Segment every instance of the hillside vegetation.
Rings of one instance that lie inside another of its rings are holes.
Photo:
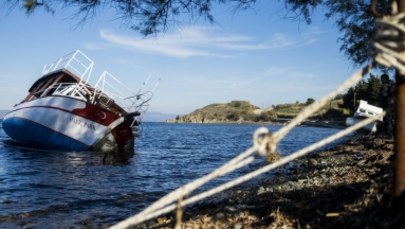
[[[257,106],[253,105],[246,101],[232,101],[232,102],[224,104],[215,103],[194,111],[187,115],[181,116],[177,116],[175,121],[178,122],[207,123],[233,122],[252,120],[255,116],[255,111],[259,109]]]
[[[225,104],[215,103],[196,110],[187,115],[177,116],[175,120],[167,120],[168,122],[189,123],[234,123],[257,122],[277,122],[281,119],[289,119],[294,117],[307,105],[313,101],[311,99],[305,103],[295,102],[297,103],[275,105],[271,107],[262,109],[254,105],[247,101],[240,101],[236,100]],[[311,117],[313,119],[326,119],[331,120],[343,118],[349,114],[349,111],[339,108],[339,105],[344,102],[340,99],[335,99],[325,108],[324,108]]]

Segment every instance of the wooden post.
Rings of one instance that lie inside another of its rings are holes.
[[[395,112],[396,116],[395,131],[395,188],[394,193],[395,197],[400,199],[405,200],[405,76],[398,71],[396,73],[396,107]],[[396,0],[398,4],[398,12],[405,12],[405,0]]]

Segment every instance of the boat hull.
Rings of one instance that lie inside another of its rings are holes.
[[[68,137],[63,134],[56,131],[50,128],[40,124],[28,119],[17,117],[11,117],[3,120],[3,128],[8,135],[13,139],[17,141],[41,146],[48,148],[80,151],[89,150],[91,147],[73,138]]]
[[[368,102],[363,100],[359,100],[359,105],[353,116],[354,117],[348,117],[346,120],[346,124],[347,126],[351,126],[356,124],[361,121],[370,117],[376,117],[381,114],[382,114],[384,110],[382,108],[368,104]],[[359,130],[356,132],[367,133],[365,134],[374,133],[377,131],[377,123],[378,122],[374,121],[369,124],[363,127]],[[382,116],[376,121],[383,121],[383,120]]]
[[[124,122],[119,125],[115,125],[113,129],[110,125],[119,118],[113,113],[82,101],[73,98],[60,96],[50,96],[17,105],[12,111],[5,115],[3,122],[3,129],[11,138],[17,141],[48,146],[56,149],[81,151],[86,150],[93,150],[96,144],[98,149],[106,148],[99,145],[106,137],[115,131],[114,128],[120,128],[120,133],[125,132],[127,136],[121,136],[115,133],[113,141],[116,146],[118,142],[124,145],[119,145],[114,148],[123,148],[128,141],[133,143],[133,137],[129,125]],[[129,131],[122,131],[127,129]]]
[[[377,131],[377,122],[373,122],[367,125],[360,129],[363,131],[367,133],[373,133]],[[365,119],[366,118],[362,118],[350,117],[346,119],[346,124],[347,126],[351,126],[356,124],[361,121]]]

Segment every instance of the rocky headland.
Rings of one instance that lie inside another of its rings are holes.
[[[307,103],[298,103],[300,102],[275,105],[265,108],[261,108],[246,101],[235,100],[228,103],[215,103],[196,110],[186,115],[179,115],[174,119],[169,119],[165,122],[172,123],[255,123],[259,122],[278,123],[287,121],[296,116],[302,109],[308,105]],[[327,108],[322,109],[309,118],[312,120],[332,120],[332,121],[344,119],[350,112],[339,107],[343,100],[333,100]]]

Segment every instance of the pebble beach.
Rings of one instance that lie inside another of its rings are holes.
[[[234,188],[195,205],[182,209],[181,228],[335,228],[397,228],[405,225],[404,210],[396,206],[393,196],[393,183],[394,139],[374,136],[362,137],[355,136],[345,142],[309,155],[296,161],[286,169],[279,171],[277,175],[267,179],[261,179],[258,184]],[[154,219],[137,226],[135,228],[173,228],[180,225],[174,213]]]

